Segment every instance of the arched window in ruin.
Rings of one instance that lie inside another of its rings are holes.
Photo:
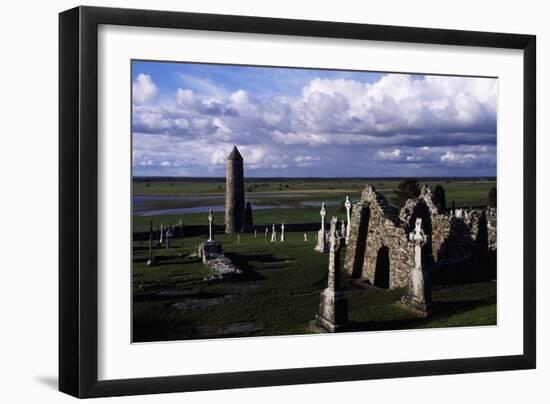
[[[374,286],[379,287],[384,289],[388,289],[390,284],[390,268],[389,247],[382,245],[378,251],[377,255],[375,271],[374,280],[373,282]]]
[[[357,208],[361,210],[358,213],[360,217],[359,224],[357,231],[357,240],[355,244],[356,246],[353,262],[353,266],[351,276],[352,278],[357,279],[362,276],[363,266],[366,249],[368,229],[369,225],[370,217],[370,208],[367,206],[362,206]]]
[[[429,208],[424,201],[419,201],[414,207],[412,214],[409,220],[409,232],[414,229],[415,223],[417,218],[422,218],[422,229],[426,235],[430,236],[433,232],[432,226],[431,213]]]

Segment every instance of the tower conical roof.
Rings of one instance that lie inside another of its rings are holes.
[[[243,158],[236,146],[234,144],[234,146],[227,158],[229,160],[243,160]]]

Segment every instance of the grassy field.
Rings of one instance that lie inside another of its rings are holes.
[[[314,233],[309,233],[309,243],[303,242],[303,233],[287,233],[287,240],[283,243],[265,242],[262,234],[255,239],[252,234],[243,234],[238,245],[236,235],[219,234],[215,238],[223,243],[224,251],[246,275],[240,282],[208,282],[203,280],[210,272],[197,258],[191,256],[204,237],[187,238],[174,240],[174,248],[157,250],[158,265],[152,268],[145,266],[148,250],[146,242],[134,242],[133,275],[134,302],[133,307],[133,339],[137,342],[161,340],[195,339],[257,335],[310,334],[308,326],[318,310],[320,292],[326,285],[328,256],[313,251]],[[403,289],[385,290],[350,287],[347,293],[349,301],[349,316],[356,329],[368,331],[394,329],[489,325],[496,325],[496,282],[482,282],[466,285],[442,285],[434,287],[433,298],[439,312],[428,319],[419,319],[407,310],[395,303],[404,293]]]
[[[255,224],[315,222],[319,220],[319,209],[322,202],[327,202],[327,217],[334,215],[344,218],[345,213],[342,203],[347,194],[354,201],[359,201],[362,190],[367,183],[373,184],[390,202],[395,202],[398,180],[332,179],[254,179],[246,182],[246,199],[254,205],[253,214]],[[206,224],[206,214],[210,208],[223,207],[225,203],[225,184],[223,180],[163,181],[158,180],[149,182],[134,181],[134,198],[141,198],[139,205],[134,203],[134,215],[133,219],[134,231],[147,231],[152,220],[157,226],[160,222],[174,224],[181,219],[188,225]],[[448,208],[455,202],[455,207],[486,206],[488,202],[488,193],[497,181],[458,180],[444,180],[440,181],[422,181],[434,188],[438,183],[445,187]],[[215,212],[215,223],[223,223],[223,212]],[[192,212],[174,213],[173,208],[196,209]]]

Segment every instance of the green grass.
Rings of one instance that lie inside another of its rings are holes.
[[[146,341],[202,338],[196,327],[218,327],[234,323],[254,323],[262,328],[249,335],[282,335],[310,333],[308,326],[318,310],[320,292],[326,285],[328,256],[314,252],[314,234],[309,232],[309,243],[303,242],[303,233],[287,233],[286,243],[266,243],[262,233],[255,240],[251,234],[241,234],[241,243],[237,245],[237,235],[220,234],[215,237],[223,243],[224,251],[246,275],[243,280],[234,282],[203,282],[209,271],[198,259],[189,256],[205,237],[197,237],[174,240],[174,249],[155,251],[159,261],[158,267],[148,268],[145,264],[148,253],[147,242],[135,242],[133,263],[134,317],[134,341]],[[444,312],[426,320],[416,318],[414,314],[395,303],[405,291],[400,289],[390,291],[352,288],[348,293],[350,318],[359,329],[373,330],[496,324],[496,284],[491,282],[465,285],[441,286],[434,289],[434,300]],[[204,298],[224,299],[222,303],[179,309],[173,308],[175,303]],[[155,296],[156,291],[176,291],[187,296]]]
[[[358,201],[367,180],[348,179],[334,180],[286,180],[255,180],[246,184],[246,188],[254,190],[246,193],[246,199],[252,201],[254,205],[274,206],[270,209],[253,209],[254,224],[291,223],[316,222],[320,220],[319,209],[322,202],[338,201],[343,202],[347,194],[354,201]],[[156,227],[161,222],[168,224],[176,224],[181,218],[186,225],[206,224],[208,205],[225,205],[225,184],[220,181],[179,181],[171,182],[163,181],[151,181],[149,186],[141,181],[134,181],[134,195],[209,195],[206,199],[149,201],[140,206],[140,209],[158,210],[163,209],[197,207],[204,206],[204,213],[166,214],[151,216],[134,215],[133,219],[134,231],[147,231],[151,220]],[[450,207],[454,200],[456,207],[485,206],[488,202],[488,192],[495,185],[495,181],[453,181],[426,181],[433,188],[441,182],[446,191],[447,206]],[[398,180],[377,180],[370,182],[391,202],[395,202],[396,191]],[[345,212],[342,206],[333,206],[327,204],[327,217],[334,215],[344,218]],[[223,223],[223,212],[215,212],[215,223]],[[316,203],[320,206],[303,206],[303,202]]]

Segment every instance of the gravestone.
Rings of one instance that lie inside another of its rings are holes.
[[[321,292],[319,310],[314,321],[314,325],[330,333],[339,332],[345,330],[348,323],[348,311],[347,300],[340,288],[340,279],[341,275],[340,260],[341,238],[337,230],[337,218],[333,217],[330,224],[329,241],[329,255],[328,278],[327,287]]]
[[[150,223],[149,242],[149,258],[146,264],[149,267],[155,266],[156,263],[154,254],[153,243],[153,225],[151,221]]]
[[[166,249],[168,249],[172,248],[172,243],[173,233],[170,227],[168,227],[165,233],[166,241]]]
[[[304,233],[304,242],[308,242],[307,233]]]
[[[276,242],[277,240],[275,225],[273,223],[272,228],[271,242]]]
[[[321,221],[321,228],[317,234],[317,241],[316,245],[314,249],[320,253],[324,253],[328,252],[328,244],[327,235],[325,231],[325,220],[326,212],[325,203],[323,203],[320,211]]]
[[[414,231],[409,234],[409,240],[412,244],[414,249],[414,267],[410,270],[409,275],[408,290],[406,295],[402,297],[400,302],[419,314],[423,317],[427,316],[431,308],[431,286],[429,276],[429,272],[424,269],[422,265],[422,248],[428,240],[422,229],[422,218],[416,218],[415,227]]]
[[[281,234],[280,241],[283,242],[285,241],[285,235],[284,228],[285,230],[284,221],[281,226]]]
[[[214,219],[213,212],[210,208],[208,216],[209,230],[209,236],[208,241],[213,241],[213,223]]]
[[[345,204],[346,212],[347,223],[345,236],[346,244],[348,244],[350,235],[350,231],[351,225],[350,227],[351,219],[351,210],[352,204],[350,200],[349,196],[346,196]]]
[[[208,240],[204,242],[199,245],[198,251],[199,259],[200,257],[205,265],[208,261],[216,258],[222,254],[222,247],[221,243],[213,239],[213,233],[212,228],[214,220],[213,211],[209,210],[208,218],[209,228],[209,236]]]

